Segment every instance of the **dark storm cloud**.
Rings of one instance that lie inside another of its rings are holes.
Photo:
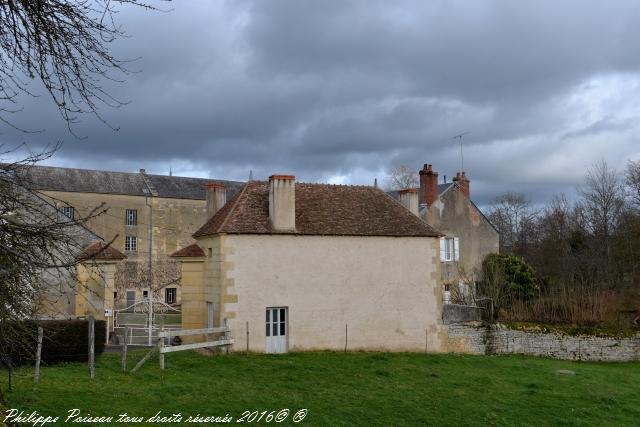
[[[131,170],[141,168],[160,173],[174,172],[244,180],[251,168],[259,178],[274,172],[291,172],[306,180],[370,183],[392,165],[433,163],[442,175],[452,176],[460,167],[459,148],[451,137],[465,130],[465,167],[471,177],[474,196],[482,203],[504,190],[522,190],[541,201],[554,192],[573,190],[592,161],[604,157],[617,167],[640,153],[633,143],[638,137],[640,46],[640,7],[636,2],[554,1],[521,2],[501,1],[274,1],[174,2],[170,13],[150,13],[125,7],[119,17],[131,36],[113,47],[121,58],[143,57],[131,67],[142,70],[110,90],[118,97],[132,102],[121,109],[102,111],[108,121],[121,129],[116,132],[87,116],[75,129],[87,138],[79,141],[69,135],[45,97],[25,101],[25,111],[19,115],[20,124],[48,130],[40,135],[26,135],[6,130],[5,141],[29,141],[34,148],[45,141],[64,140],[63,150],[49,163],[68,166]]]

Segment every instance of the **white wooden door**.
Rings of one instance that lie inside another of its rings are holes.
[[[276,308],[266,308],[266,353],[287,353],[287,321],[288,315],[287,308],[280,307]]]

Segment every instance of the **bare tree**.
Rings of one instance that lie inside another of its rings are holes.
[[[20,111],[20,96],[37,96],[30,85],[34,80],[41,83],[58,109],[69,130],[73,134],[72,124],[83,114],[92,114],[106,124],[99,112],[101,106],[118,107],[125,103],[110,96],[104,85],[108,82],[118,82],[129,73],[126,65],[131,61],[115,58],[109,49],[111,43],[126,35],[114,19],[120,5],[130,5],[153,9],[149,4],[139,0],[0,0],[0,124],[16,127],[6,116]],[[33,189],[31,183],[21,178],[20,169],[41,161],[54,153],[57,145],[16,162],[5,163],[6,157],[15,157],[16,147],[7,149],[0,145],[0,344],[0,361],[8,364],[12,346],[29,345],[28,331],[20,327],[20,321],[35,315],[38,303],[57,284],[52,282],[74,277],[74,269],[86,242],[83,225],[87,220],[103,211],[101,205],[84,218],[75,217],[72,221],[59,212]]]
[[[124,294],[123,290],[130,289],[151,289],[150,296],[158,295],[163,288],[180,284],[181,278],[181,271],[180,264],[170,258],[159,258],[152,259],[151,266],[149,266],[148,260],[128,260],[120,262],[116,268],[114,280],[116,288],[119,294]]]
[[[30,331],[22,325],[21,320],[37,317],[42,304],[62,297],[75,289],[75,268],[85,247],[96,237],[84,227],[88,220],[102,213],[104,209],[101,205],[85,216],[71,219],[22,182],[20,169],[28,166],[27,162],[42,161],[43,153],[18,163],[4,166],[0,171],[0,252],[0,361],[10,366],[12,352],[20,347],[29,346],[31,341]]]
[[[83,113],[91,113],[104,122],[98,111],[101,105],[120,107],[124,102],[111,96],[103,86],[105,81],[119,81],[130,72],[126,66],[131,61],[114,58],[109,48],[110,43],[126,36],[115,20],[118,5],[128,4],[153,9],[151,5],[139,0],[0,0],[0,95],[0,100],[6,104],[0,107],[0,120],[6,124],[13,125],[3,114],[19,111],[19,94],[35,96],[29,86],[29,80],[39,79],[69,126]]]
[[[415,169],[405,165],[400,165],[393,168],[389,173],[385,181],[384,187],[388,190],[400,190],[412,188],[416,188],[419,184],[419,180],[418,173]]]
[[[625,182],[631,201],[637,209],[640,209],[640,160],[633,161],[629,159],[625,172]]]
[[[623,189],[618,175],[616,171],[608,166],[605,160],[600,160],[593,165],[588,171],[585,177],[585,185],[579,189],[582,200],[581,202],[582,212],[587,225],[593,235],[599,237],[605,241],[609,239],[623,211],[624,205],[624,198]]]
[[[500,234],[500,252],[513,253],[524,247],[532,237],[532,233],[537,213],[533,208],[529,199],[521,193],[507,192],[497,197],[493,202],[490,209],[488,217],[491,222],[498,230]]]

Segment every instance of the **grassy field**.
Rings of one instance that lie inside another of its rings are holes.
[[[2,371],[0,383],[9,407],[64,417],[69,409],[76,408],[93,416],[116,416],[123,413],[140,417],[149,417],[161,410],[163,415],[182,413],[182,426],[188,416],[232,416],[235,422],[245,411],[278,411],[287,407],[291,412],[283,424],[290,424],[295,412],[304,407],[309,412],[300,425],[561,425],[572,426],[595,425],[637,425],[640,421],[640,363],[606,364],[569,362],[517,356],[488,357],[476,356],[372,353],[303,353],[278,356],[260,355],[233,355],[208,357],[192,352],[167,354],[166,371],[159,371],[156,357],[135,374],[120,372],[119,354],[104,354],[97,360],[97,378],[90,382],[85,364],[73,364],[44,368],[39,385],[32,383],[32,368],[17,370],[12,393],[7,391],[6,371]],[[143,355],[135,351],[130,359],[130,367]],[[574,371],[575,375],[557,373],[561,369]],[[98,423],[70,423],[66,425],[102,425]]]

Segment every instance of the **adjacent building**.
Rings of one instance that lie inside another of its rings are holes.
[[[419,171],[420,187],[414,190],[418,191],[419,214],[430,226],[444,234],[440,240],[440,279],[444,290],[443,294],[446,302],[472,303],[475,291],[475,284],[480,277],[482,261],[487,254],[499,252],[499,233],[473,201],[470,194],[470,181],[465,172],[458,172],[450,183],[440,182],[437,173],[430,164],[425,164],[423,169]]]
[[[110,247],[125,255],[132,267],[147,268],[149,256],[152,258],[152,269],[157,265],[165,267],[168,255],[193,242],[192,234],[207,218],[207,186],[224,184],[231,196],[243,185],[239,182],[147,174],[143,168],[137,173],[130,173],[41,166],[25,166],[19,170],[21,178],[29,188],[37,191],[69,218],[85,218],[101,211],[84,224],[103,241],[110,243]],[[114,289],[113,299],[115,308],[125,308],[147,296],[149,292],[148,284],[140,283],[136,285],[129,284],[124,289]],[[180,304],[180,287],[172,284],[158,290],[157,297],[170,304]],[[78,315],[88,314],[79,306]]]

